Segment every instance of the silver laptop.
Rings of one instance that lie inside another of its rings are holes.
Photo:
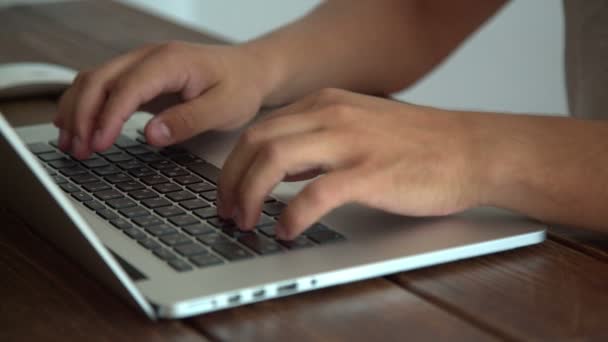
[[[219,220],[215,214],[215,182],[220,166],[236,141],[238,133],[206,133],[182,145],[164,149],[150,148],[139,133],[150,116],[145,113],[136,113],[126,125],[122,136],[110,150],[84,161],[75,161],[55,148],[56,129],[49,124],[23,127],[13,130],[0,113],[1,202],[3,206],[15,212],[42,236],[57,246],[114,291],[139,308],[150,318],[180,318],[350,282],[516,248],[543,242],[546,228],[541,224],[496,208],[481,208],[444,218],[409,218],[349,204],[333,211],[295,240],[288,242],[274,240],[274,223],[284,205],[305,183],[280,184],[264,204],[264,212],[254,233],[241,233],[231,222]]]

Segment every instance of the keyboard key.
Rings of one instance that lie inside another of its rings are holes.
[[[150,198],[158,197],[157,193],[151,190],[147,189],[140,189],[142,190],[137,190],[130,192],[129,191],[129,196],[137,200],[149,199]]]
[[[149,227],[164,224],[164,222],[158,218],[150,215],[151,216],[145,216],[133,218],[132,221],[136,223],[138,226],[145,227]]]
[[[169,221],[177,226],[186,226],[188,225],[200,223],[200,221],[194,217],[190,215],[181,215],[179,216],[174,216],[169,218]]]
[[[81,174],[87,174],[88,172],[87,170],[80,166],[74,166],[76,167],[61,168],[60,171],[63,175],[70,177]]]
[[[79,192],[80,190],[77,186],[70,183],[65,183],[59,185],[62,190],[68,193],[72,193]]]
[[[200,183],[204,181],[200,178],[196,176],[192,175],[186,175],[184,176],[176,177],[174,180],[178,183],[182,185],[187,185],[189,184]]]
[[[60,158],[62,159],[55,160],[48,162],[48,166],[49,165],[57,169],[71,168],[76,166],[79,164],[78,163],[70,159],[66,158]]]
[[[109,189],[111,188],[107,183],[100,181],[96,182],[95,182],[84,184],[83,186],[87,191],[92,192],[96,192]]]
[[[63,184],[67,182],[67,179],[59,175],[54,175],[56,176],[52,176],[53,179],[56,184]]]
[[[217,191],[215,190],[211,191],[209,191],[201,193],[200,195],[204,198],[209,201],[215,201],[217,198]]]
[[[213,190],[215,189],[215,186],[205,182],[204,183],[200,183],[190,184],[186,187],[191,191],[197,193]]]
[[[184,153],[182,154],[176,155],[170,158],[173,160],[173,161],[181,165],[185,166],[194,164],[198,164],[205,163],[203,160],[198,157],[188,153]]]
[[[144,228],[147,232],[157,237],[160,236],[177,234],[178,232],[177,230],[173,228],[166,224],[159,224],[161,225],[157,225]]]
[[[155,169],[159,170],[176,167],[176,164],[168,160],[160,160],[162,161],[153,162],[149,164],[149,166]]]
[[[27,145],[30,151],[34,154],[41,154],[55,151],[55,149],[46,143],[38,142],[36,143],[32,143]]]
[[[180,202],[182,201],[191,199],[196,198],[195,195],[188,191],[182,190],[183,191],[179,191],[168,193],[167,192],[166,197],[176,202]]]
[[[262,213],[259,218],[257,223],[255,227],[258,228],[270,225],[275,225],[276,223],[276,221],[272,218]]]
[[[133,239],[137,240],[141,240],[149,238],[148,237],[143,231],[137,228],[131,228],[123,230],[124,233]]]
[[[186,262],[182,260],[178,259],[176,259],[168,261],[168,264],[175,270],[179,272],[183,272],[188,271],[193,269],[193,267]]]
[[[141,145],[134,140],[124,135],[120,135],[116,140],[114,144],[120,148],[124,149],[136,146],[137,146]]]
[[[129,173],[133,176],[137,178],[141,178],[143,177],[156,175],[156,172],[151,169],[147,167],[139,167],[135,168],[129,169]]]
[[[38,154],[38,157],[42,160],[47,162],[57,160],[62,160],[66,158],[65,154],[56,152],[53,151],[53,152],[42,153]]]
[[[109,190],[100,191],[93,194],[100,199],[104,201],[106,201],[118,198],[124,197],[124,195],[117,191],[113,189]]]
[[[148,153],[144,154],[141,154],[136,156],[136,158],[142,162],[147,164],[148,163],[156,162],[164,160],[165,159],[161,156],[155,153]]]
[[[73,197],[77,200],[81,202],[85,202],[93,200],[93,198],[87,194],[83,192],[72,192],[71,195]]]
[[[123,152],[115,146],[113,144],[112,146],[104,151],[100,152],[97,153],[104,156],[119,153]]]
[[[196,237],[199,241],[209,246],[219,244],[225,243],[229,243],[230,241],[228,238],[223,235],[219,233],[213,232],[214,233],[203,234],[205,235],[200,235]]]
[[[182,244],[175,247],[174,248],[175,251],[179,254],[183,256],[188,257],[201,254],[208,254],[208,252],[207,248],[197,243],[188,243],[186,244]]]
[[[159,171],[162,173],[167,176],[172,178],[175,177],[181,176],[188,175],[188,172],[185,170],[181,168],[177,167],[174,167],[170,168],[165,168]]]
[[[153,175],[148,175],[150,176],[143,177],[140,179],[144,184],[149,185],[153,185],[167,183],[169,182],[169,179],[161,175],[155,174],[153,171]]]
[[[88,201],[84,203],[89,209],[96,211],[102,209],[103,209],[106,207],[101,203],[97,201],[93,200],[92,201]]]
[[[130,170],[135,168],[144,167],[145,165],[137,160],[133,159],[134,160],[131,160],[120,162],[116,165],[122,169],[126,170]]]
[[[182,230],[189,234],[194,236],[211,233],[215,232],[215,230],[209,225],[205,223],[198,223],[200,224],[189,225],[182,227]]]
[[[151,209],[170,205],[172,204],[171,202],[163,198],[150,198],[152,199],[147,199],[142,201],[142,204]]]
[[[217,216],[217,208],[213,207],[208,207],[204,208],[198,209],[192,212],[199,217],[204,219],[208,219]]]
[[[230,225],[232,226],[228,226],[221,228],[223,233],[233,238],[240,238],[241,236],[254,234],[254,232],[252,231],[245,231],[241,230],[235,225]]]
[[[125,173],[119,173],[115,174],[112,174],[104,177],[105,180],[113,184],[119,183],[122,182],[133,181],[134,179]]]
[[[178,256],[174,253],[168,249],[164,248],[160,248],[162,249],[157,249],[153,251],[154,254],[160,258],[164,260],[169,260],[178,259]]]
[[[159,238],[162,242],[169,246],[174,246],[191,243],[193,241],[185,235],[178,233],[174,234],[164,235]]]
[[[108,166],[96,168],[92,170],[94,173],[100,176],[106,176],[113,175],[121,173],[120,169],[113,165],[108,165]]]
[[[276,217],[279,216],[286,205],[280,202],[271,202],[269,203],[265,203],[263,206],[263,212],[270,216]]]
[[[147,239],[141,239],[137,242],[145,248],[152,251],[157,250],[162,248],[162,245],[158,242],[156,240],[149,238],[145,238]]]
[[[291,250],[292,249],[298,249],[303,248],[312,247],[315,245],[305,236],[301,235],[292,240],[278,240],[279,243],[285,247]]]
[[[238,237],[238,241],[247,247],[259,254],[263,255],[281,252],[282,250],[278,243],[273,240],[266,239],[256,234],[249,234]]]
[[[144,185],[136,181],[130,181],[126,182],[118,183],[116,185],[118,189],[119,189],[126,192],[130,192],[136,190],[144,189],[145,187]]]
[[[165,193],[173,192],[181,190],[181,187],[173,183],[166,183],[164,184],[160,184],[153,186],[153,189],[159,192],[164,194]]]
[[[108,155],[104,155],[105,158],[110,161],[114,163],[118,163],[128,161],[133,160],[133,157],[123,152],[119,152],[121,153],[116,153]]]
[[[101,180],[97,177],[91,174],[79,174],[81,175],[76,175],[71,177],[72,181],[73,181],[78,184],[83,184],[95,182],[100,181]]]
[[[192,165],[188,167],[191,171],[204,178],[210,181],[214,184],[217,184],[221,170],[213,165],[208,163],[204,163],[202,164],[198,164]]]
[[[140,206],[134,206],[136,207],[131,207],[120,209],[119,212],[123,215],[129,218],[144,217],[150,215],[148,210]]]
[[[193,210],[201,208],[209,207],[210,205],[209,203],[203,200],[199,199],[193,199],[189,200],[183,201],[179,203],[180,205],[181,206],[189,210]]]
[[[95,212],[98,214],[98,215],[107,220],[112,220],[120,217],[115,213],[112,211],[108,209],[100,209]]]
[[[169,146],[164,148],[159,151],[162,155],[167,156],[175,156],[189,153],[184,148],[177,146]]]
[[[276,236],[275,226],[274,225],[271,225],[267,226],[262,226],[257,229],[265,235],[271,238],[275,238]]]
[[[236,244],[231,242],[227,242],[229,243],[224,243],[211,245],[212,249],[225,258],[231,261],[244,259],[253,257],[253,254],[252,254],[243,248]]]
[[[237,225],[231,220],[225,220],[218,217],[213,217],[207,220],[207,222],[213,226],[221,229],[230,227],[234,227]]]
[[[129,154],[133,155],[137,155],[144,154],[152,152],[153,151],[149,148],[143,145],[138,144],[138,145],[131,147],[126,148],[123,150]]]
[[[128,198],[121,198],[114,199],[107,201],[107,204],[114,209],[121,209],[126,208],[133,207],[137,205],[134,201]]]
[[[155,212],[161,216],[166,218],[167,217],[182,215],[186,214],[187,213],[183,210],[175,206],[165,206],[167,207],[162,207],[154,209]]]
[[[127,221],[121,218],[118,218],[111,220],[110,223],[117,228],[122,230],[129,229],[133,228],[133,225]]]
[[[214,255],[210,254],[200,254],[202,255],[197,255],[189,258],[190,263],[191,262],[198,267],[203,267],[215,265],[222,264],[223,262],[220,258]]]
[[[82,160],[81,163],[87,167],[90,168],[95,168],[108,166],[110,165],[105,159],[97,157],[98,158],[91,158],[86,160]]]
[[[322,231],[305,232],[304,235],[305,235],[316,243],[321,244],[330,243],[339,241],[344,240],[344,237],[338,233],[330,230],[326,230]]]

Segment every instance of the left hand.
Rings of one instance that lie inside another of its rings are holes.
[[[277,236],[282,239],[292,239],[333,209],[347,203],[356,203],[403,215],[416,216],[448,215],[481,204],[484,175],[479,174],[482,156],[486,155],[475,133],[479,117],[484,114],[453,112],[419,106],[328,88],[278,110],[246,131],[226,161],[219,181],[220,215],[225,218],[234,218],[241,229],[252,229],[258,220],[265,196],[282,180],[324,174],[311,182],[289,202],[278,221]]]

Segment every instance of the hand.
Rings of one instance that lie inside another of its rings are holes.
[[[75,81],[62,97],[59,106],[59,111],[54,122],[60,130],[59,147],[65,151],[70,150],[78,158],[85,158],[93,152],[108,149],[119,134],[123,124],[138,107],[164,93],[179,93],[183,102],[165,110],[148,123],[145,130],[147,141],[153,145],[162,146],[177,143],[206,130],[226,130],[238,127],[249,121],[258,111],[262,103],[269,77],[258,55],[244,48],[224,46],[207,46],[177,42],[146,46],[118,57],[92,70],[79,73]]]
[[[483,177],[477,173],[480,158],[483,154],[476,142],[474,118],[483,114],[450,112],[337,90],[330,89],[319,92],[278,110],[245,132],[225,163],[219,182],[220,215],[225,218],[234,218],[241,229],[252,229],[259,217],[264,198],[283,179],[325,173],[310,183],[288,203],[278,222],[276,235],[284,240],[293,238],[333,209],[346,203],[357,203],[399,214],[414,216],[446,215],[478,205]]]

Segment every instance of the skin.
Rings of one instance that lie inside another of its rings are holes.
[[[226,161],[219,182],[220,216],[234,219],[242,229],[252,229],[258,218],[263,199],[280,180],[315,178],[290,202],[278,221],[277,236],[290,240],[334,208],[347,203],[358,203],[403,215],[422,216],[446,215],[481,205],[504,207],[544,221],[605,230],[608,214],[601,207],[608,199],[608,182],[602,176],[608,167],[608,123],[563,118],[452,111],[403,103],[363,94],[387,94],[411,85],[435,67],[504,3],[496,0],[423,0],[335,0],[326,2],[300,20],[259,39],[236,46],[210,46],[177,42],[142,47],[80,74],[62,98],[55,123],[60,129],[60,147],[81,159],[109,147],[118,135],[123,123],[138,107],[162,94],[177,93],[182,101],[163,110],[146,125],[146,136],[151,145],[164,146],[177,143],[207,130],[230,130],[248,123],[262,106],[285,105],[246,131]]]

